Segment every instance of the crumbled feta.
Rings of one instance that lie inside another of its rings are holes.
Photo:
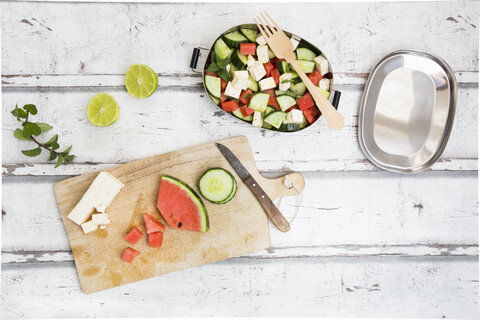
[[[243,79],[248,79],[248,72],[247,70],[243,70],[241,71],[235,71],[234,73],[235,77],[237,77]]]
[[[261,45],[259,46],[258,46],[256,51],[258,59],[261,63],[266,63],[269,61],[268,46],[266,45]]]
[[[317,56],[314,60],[316,66],[316,70],[321,74],[323,75],[329,72],[329,65],[328,60],[327,60],[322,56]]]
[[[258,111],[255,111],[253,115],[253,118],[252,125],[257,127],[261,128],[263,124],[263,120],[262,113]]]
[[[287,113],[286,120],[285,119],[284,123],[297,123],[301,124],[303,121],[304,116],[302,111],[296,109],[292,109],[291,111]]]
[[[293,46],[293,49],[294,51],[297,47],[299,43],[299,40],[297,40],[292,37],[291,36],[290,40]]]
[[[89,220],[89,221],[82,224],[81,225],[81,226],[83,230],[84,234],[86,234],[93,231],[97,230],[98,226],[95,224],[94,224],[92,220]]]
[[[273,77],[268,77],[270,78],[266,78],[260,81],[259,82],[260,90],[262,91],[274,88],[276,87],[275,81],[274,81]]]
[[[319,85],[320,88],[326,91],[329,91],[330,89],[330,80],[325,78],[324,78],[320,80]]]
[[[231,67],[229,63],[226,67],[227,72],[231,73],[230,72]]]
[[[110,218],[109,220],[108,214],[104,213],[100,213],[102,214],[92,214],[92,220],[94,224],[98,226],[99,225],[106,225],[110,223]]]
[[[102,230],[106,228],[106,225],[100,225],[101,226],[99,226],[101,230],[102,228]]]
[[[256,37],[256,42],[260,45],[266,45],[267,43],[264,37],[262,36],[264,35],[259,34],[257,38]]]
[[[266,71],[263,65],[260,61],[256,61],[254,65],[248,68],[248,70],[250,73],[250,74],[255,81],[259,81],[266,75]]]
[[[283,73],[279,78],[279,89],[283,91],[285,91],[289,89],[291,85],[291,82],[288,82],[282,83],[282,81],[287,80],[291,80],[292,76],[292,74],[290,73]]]
[[[252,56],[250,54],[247,59],[247,67],[251,67],[255,66],[256,59]]]
[[[227,84],[226,90],[225,91],[225,95],[230,97],[233,98],[238,99],[241,93],[242,89],[234,87],[231,81],[230,80]]]

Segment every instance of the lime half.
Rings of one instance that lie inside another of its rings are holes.
[[[157,88],[158,82],[158,78],[156,74],[152,69],[147,66],[140,64],[135,64],[130,66],[125,76],[125,85],[127,90],[133,97],[138,98],[144,98],[148,97],[154,93]]]
[[[99,93],[92,98],[89,103],[87,107],[87,118],[92,124],[96,126],[103,127],[108,126],[112,124],[118,119],[119,115],[119,108],[118,104],[114,98],[110,94],[104,93]]]

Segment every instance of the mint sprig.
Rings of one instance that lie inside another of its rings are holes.
[[[37,145],[35,149],[22,150],[22,154],[29,157],[35,157],[41,154],[43,148],[50,153],[47,161],[57,160],[55,167],[56,168],[62,164],[72,163],[76,156],[69,154],[71,150],[72,146],[69,147],[61,152],[57,151],[60,147],[57,141],[58,139],[58,134],[54,135],[51,139],[43,143],[39,142],[36,137],[52,129],[53,127],[46,123],[29,121],[29,115],[35,115],[39,112],[34,104],[28,104],[22,107],[23,109],[18,108],[18,103],[11,112],[17,119],[17,121],[22,122],[22,128],[17,128],[13,133],[15,138],[24,141],[34,141]]]
[[[224,58],[226,59],[221,59],[212,52],[211,59],[212,62],[206,70],[208,72],[216,72],[219,77],[226,81],[230,81],[230,75],[226,68],[226,67],[230,62],[230,57]]]

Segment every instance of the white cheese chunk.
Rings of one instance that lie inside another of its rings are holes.
[[[260,90],[262,91],[274,88],[276,87],[275,81],[274,81],[273,77],[268,77],[270,78],[266,78],[260,81],[259,82]]]
[[[258,59],[261,63],[267,63],[269,60],[268,46],[264,45],[259,45],[261,46],[258,46],[256,51]]]
[[[108,218],[108,214],[104,213],[100,213],[102,214],[92,214],[92,220],[94,224],[98,226],[99,225],[106,225],[110,223],[110,219]]]
[[[110,205],[113,200],[125,185],[119,180],[107,172],[100,172],[83,196],[82,198],[73,209],[68,216],[68,218],[79,225],[85,222],[91,215],[95,208],[98,212],[105,212],[106,208]]]
[[[249,79],[248,78],[248,71],[246,71],[247,73],[247,79],[236,77],[232,80],[232,85],[235,89],[246,90],[248,87],[250,83]]]
[[[263,65],[260,61],[256,61],[254,65],[254,66],[248,68],[249,71],[251,76],[255,81],[259,81],[266,75],[266,71]]]
[[[316,70],[321,74],[323,75],[329,72],[329,65],[328,60],[327,60],[322,56],[317,56],[314,60],[316,66]]]
[[[320,88],[326,91],[330,91],[330,80],[328,79],[324,78],[320,80],[319,85]]]
[[[253,126],[261,128],[263,124],[263,118],[261,112],[257,111],[255,111],[253,115],[253,119],[252,124]]]
[[[102,228],[102,230],[106,228],[106,225],[100,225],[101,226],[99,226],[101,230]]]
[[[231,73],[230,72],[231,67],[229,63],[226,67],[227,72]]]
[[[260,45],[266,45],[267,43],[264,37],[262,36],[264,35],[259,34],[256,39],[256,42]]]
[[[234,76],[242,79],[248,79],[248,76],[249,74],[247,70],[242,70],[240,71],[236,71],[234,72]]]
[[[230,80],[227,84],[226,90],[225,91],[225,95],[230,97],[233,98],[238,99],[241,93],[242,89],[234,87],[231,81]]]
[[[301,124],[303,121],[304,116],[302,111],[301,110],[293,109],[291,111],[287,113],[286,120],[285,119],[284,123],[296,123]]]
[[[291,85],[291,82],[288,82],[282,83],[282,81],[287,80],[291,80],[292,76],[292,74],[290,73],[283,73],[279,78],[279,90],[285,91],[289,89]]]
[[[89,221],[82,224],[81,225],[81,226],[83,230],[84,234],[86,234],[93,231],[97,230],[98,226],[99,225],[94,224],[92,220],[89,220]]]
[[[293,49],[294,51],[297,47],[299,43],[299,40],[297,40],[292,37],[291,36],[290,40],[293,46]]]
[[[255,62],[257,61],[253,56],[249,55],[247,59],[247,67],[251,67],[255,66]]]

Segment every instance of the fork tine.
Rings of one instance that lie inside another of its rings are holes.
[[[265,17],[260,13],[260,15],[258,17],[261,22],[264,26],[267,31],[268,29],[268,33],[269,31],[272,36],[275,32],[274,29],[270,26]]]
[[[255,21],[259,27],[259,29],[262,30],[260,27],[261,26],[263,28],[262,36],[264,32],[266,34],[268,38],[272,36],[272,35],[271,31],[267,28],[259,16],[257,17],[258,21],[256,19]],[[258,22],[259,21],[261,22]],[[264,36],[265,38],[265,35]]]
[[[258,19],[254,18],[255,23],[256,23],[259,30],[264,38],[269,38],[269,37],[262,28],[264,26],[260,26],[262,25],[256,20]]]
[[[281,30],[277,23],[271,18],[265,10],[263,11],[268,18],[275,27],[276,27],[277,31]]]

